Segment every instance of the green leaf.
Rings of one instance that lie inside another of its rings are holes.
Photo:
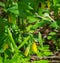
[[[18,8],[17,4],[16,6],[13,6],[7,9],[7,11],[8,11],[16,15],[19,15]]]
[[[60,0],[53,0],[54,6],[56,6],[59,2],[60,4]]]
[[[5,23],[3,19],[3,18],[0,17],[0,34],[2,35],[4,32],[5,28],[3,27],[5,27]],[[3,25],[3,26],[2,27],[2,25]]]
[[[52,36],[57,34],[55,33],[57,32],[50,32],[49,35],[53,35]]]
[[[49,41],[52,37],[53,36],[47,36],[47,38]]]
[[[27,16],[27,14],[26,10],[28,10],[28,6],[25,2],[21,1],[18,1],[18,8],[20,17],[24,17],[23,18]]]
[[[0,63],[3,63],[3,60],[1,56],[0,57]]]
[[[5,4],[2,2],[0,2],[0,6],[3,7],[5,7]]]
[[[5,23],[7,22],[4,22],[3,18],[0,17],[0,49],[3,43],[4,43],[5,35],[4,34],[5,30],[5,26],[6,24]]]
[[[28,7],[30,10],[34,10],[33,9],[29,4]]]
[[[50,27],[53,28],[57,29],[58,27],[57,22],[55,21],[51,23]]]
[[[43,20],[40,22],[37,21],[35,25],[32,26],[32,29],[36,29],[40,27],[50,23],[50,21],[44,20]]]
[[[37,21],[38,19],[37,18],[32,16],[28,16],[27,18],[29,23],[32,23]]]
[[[5,51],[2,49],[0,49],[0,53],[3,53]]]
[[[24,54],[25,56],[29,56],[28,55],[30,51],[30,43],[26,48]]]
[[[51,52],[48,51],[43,53],[47,56],[52,55],[52,52]]]
[[[49,63],[49,60],[40,60],[32,62],[33,63]]]
[[[40,16],[43,16],[43,9],[39,8],[38,13]]]
[[[41,47],[43,47],[43,42],[42,35],[39,31],[38,36],[38,40],[40,44]]]

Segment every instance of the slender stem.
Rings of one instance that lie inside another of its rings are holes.
[[[19,49],[29,40],[30,36],[29,36],[19,45],[18,49]]]
[[[48,16],[54,23],[55,20],[49,16]]]
[[[17,45],[16,45],[14,40],[12,36],[12,34],[9,29],[8,27],[8,29],[9,39],[10,39],[15,49],[17,48]]]
[[[39,15],[37,14],[39,13],[35,13],[37,17],[44,19],[42,20],[48,20],[46,18]]]

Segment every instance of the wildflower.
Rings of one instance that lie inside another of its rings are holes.
[[[35,53],[37,53],[37,46],[35,42],[33,42],[32,47],[32,51]]]

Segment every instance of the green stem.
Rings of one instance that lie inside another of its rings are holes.
[[[19,45],[18,49],[19,49],[29,40],[30,36],[29,36],[20,44],[22,45]]]
[[[8,29],[9,39],[10,39],[15,49],[17,49],[17,45],[16,45],[14,40],[12,36],[12,34],[9,29],[8,27]]]

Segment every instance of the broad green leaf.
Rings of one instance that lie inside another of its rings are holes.
[[[43,9],[39,8],[38,13],[40,16],[43,16]]]
[[[54,6],[56,6],[59,2],[60,4],[60,0],[53,0]]]
[[[43,53],[47,56],[52,55],[52,52],[51,52],[48,51]]]
[[[37,18],[32,16],[28,16],[27,18],[29,23],[32,23],[38,21],[38,19]]]
[[[50,32],[49,35],[53,35],[52,36],[57,34],[55,33],[57,32]]]
[[[51,23],[50,27],[53,28],[57,29],[59,26],[57,25],[57,21],[56,23],[55,21]]]
[[[29,9],[27,8],[28,6],[25,2],[21,1],[18,1],[18,9],[20,17],[21,17],[25,18],[27,15],[26,9],[27,10]]]
[[[3,7],[5,7],[5,4],[2,2],[0,2],[0,6]]]
[[[17,4],[16,6],[13,6],[7,9],[7,11],[8,11],[16,15],[19,15],[18,8]]]
[[[49,40],[52,39],[52,36],[47,36],[48,41]]]

